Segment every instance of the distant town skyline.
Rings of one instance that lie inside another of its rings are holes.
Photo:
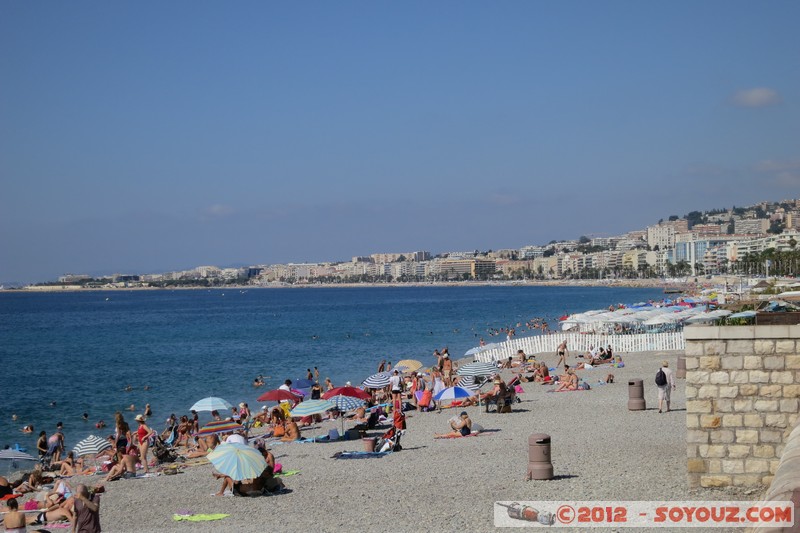
[[[339,260],[376,251],[510,248],[591,234],[618,234],[687,212],[793,197],[800,188],[800,63],[795,22],[800,16],[800,4],[786,0],[757,5],[741,1],[651,5],[611,1],[596,4],[509,2],[505,3],[285,4],[246,2],[231,5],[177,1],[166,4],[59,4],[3,3],[0,8],[3,83],[0,104],[0,282],[52,280],[66,272],[160,272],[197,266]]]

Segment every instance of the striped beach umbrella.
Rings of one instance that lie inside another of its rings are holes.
[[[436,395],[434,399],[438,401],[445,400],[452,400],[460,398],[466,398],[470,397],[474,395],[474,393],[464,388],[458,386],[454,387],[449,387],[443,390]]]
[[[224,475],[228,476],[235,481],[240,481],[246,479],[253,479],[259,477],[267,465],[266,461],[260,452],[254,448],[238,443],[222,443],[212,451],[208,453],[207,457],[217,471]]]
[[[348,411],[363,406],[365,402],[361,399],[355,397],[343,395],[336,395],[325,399],[332,403],[341,411]]]
[[[471,391],[473,395],[480,389],[479,385],[475,383],[475,380],[473,376],[460,376],[457,383],[458,387]]]
[[[385,387],[389,385],[390,379],[392,374],[388,372],[379,372],[371,376],[364,380],[363,385],[369,388],[381,388]]]
[[[463,365],[459,368],[456,373],[463,376],[485,376],[494,374],[498,372],[497,366],[493,363],[478,362],[474,362]]]
[[[24,452],[19,451],[14,449],[5,449],[0,451],[0,459],[15,461],[36,461],[36,458]]]
[[[73,449],[74,454],[78,457],[89,455],[96,455],[112,447],[112,444],[107,440],[94,435],[90,435],[78,443]]]
[[[235,432],[236,431],[243,431],[244,427],[240,424],[231,420],[224,420],[222,421],[213,421],[207,424],[196,433],[196,436],[206,436],[215,434]]]
[[[413,372],[417,370],[423,366],[422,362],[415,360],[402,360],[396,363],[395,368],[403,372]]]
[[[321,413],[332,409],[335,405],[331,402],[327,400],[309,400],[300,403],[291,410],[290,415],[292,417],[302,417]]]
[[[232,404],[221,398],[217,397],[207,397],[196,402],[190,409],[196,411],[213,411],[230,410],[233,406]]]

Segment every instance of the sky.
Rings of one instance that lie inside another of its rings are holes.
[[[508,1],[502,2],[207,2],[2,2],[0,12],[0,282],[51,280],[65,273],[151,273],[195,267],[338,260],[379,252],[491,250],[589,235],[616,235],[691,211],[800,197],[800,3],[795,1],[603,2]]]

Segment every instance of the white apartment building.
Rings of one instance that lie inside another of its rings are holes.
[[[738,219],[734,221],[734,232],[737,234],[765,234],[769,228],[770,222],[766,219]]]
[[[647,227],[647,244],[652,249],[658,247],[659,250],[673,248],[675,244],[675,235],[676,233],[674,225],[670,224],[659,224]]]

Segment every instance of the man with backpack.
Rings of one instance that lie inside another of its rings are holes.
[[[670,392],[676,388],[673,372],[668,367],[668,360],[662,361],[662,366],[658,371],[655,378],[655,383],[658,389],[659,413],[670,411]],[[662,411],[663,403],[666,402],[666,407],[665,411]]]

